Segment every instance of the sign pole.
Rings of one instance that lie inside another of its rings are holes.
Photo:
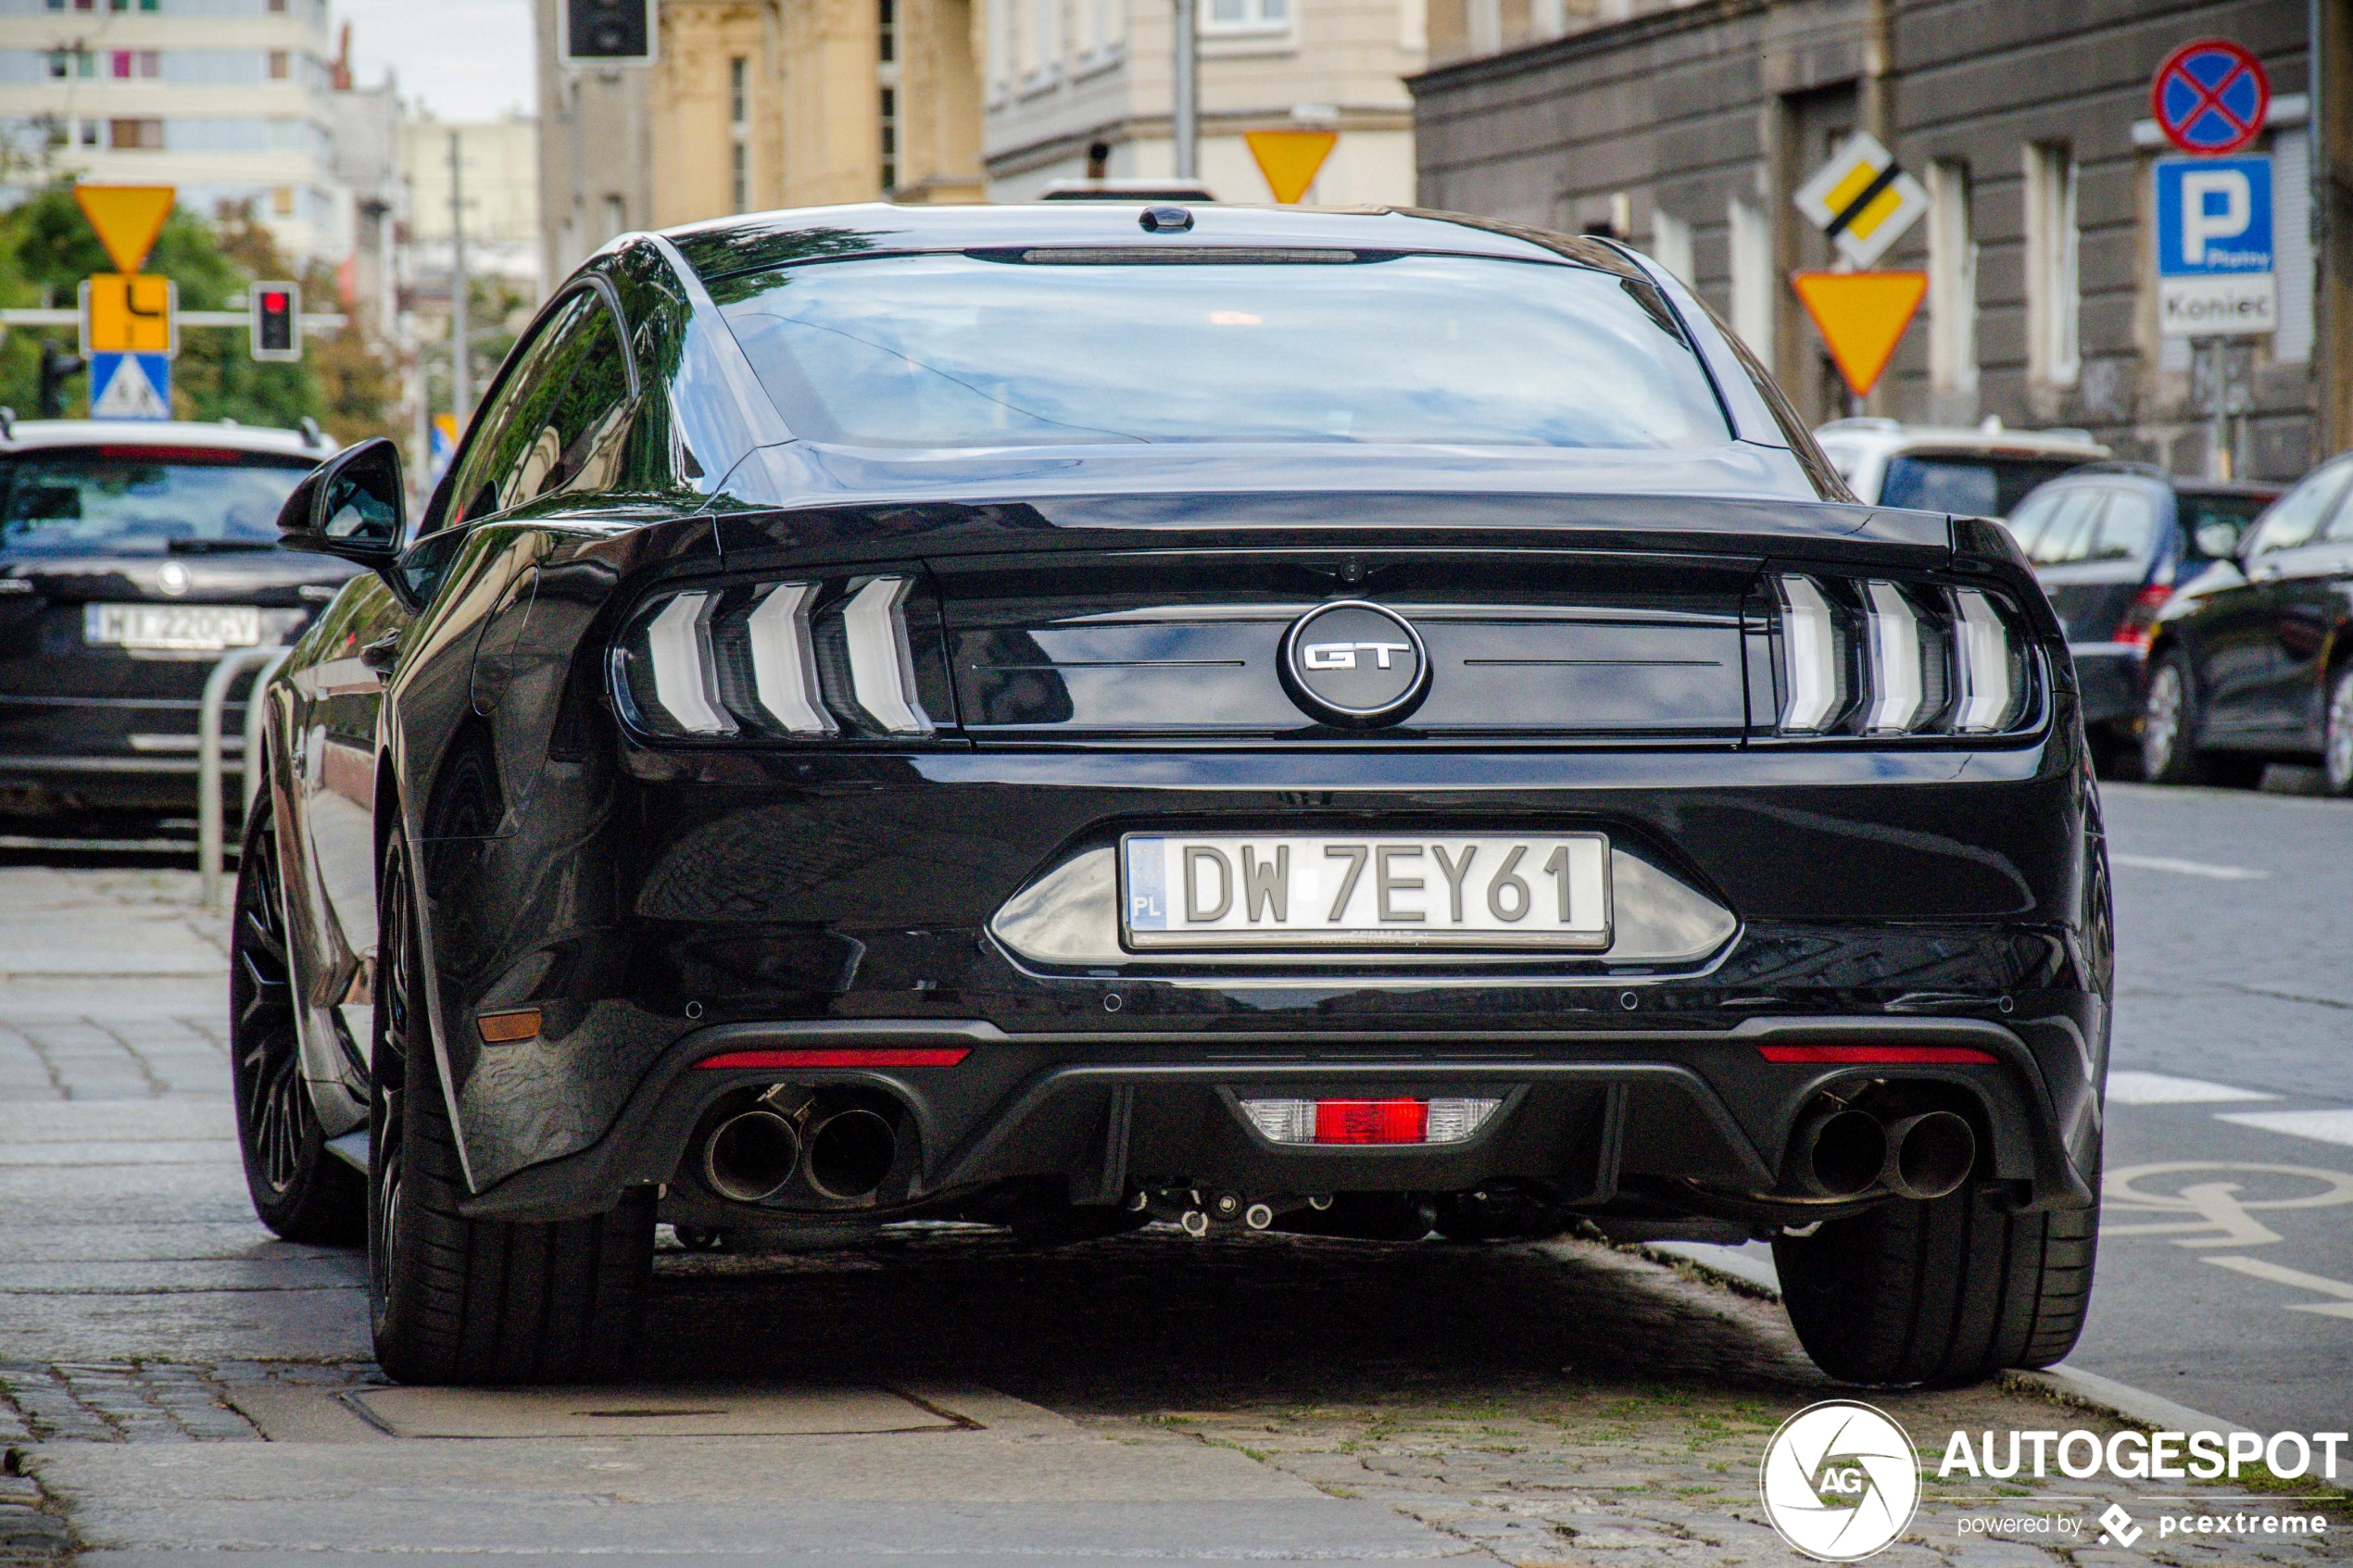
[[[1199,179],[1199,63],[1197,0],[1173,0],[1174,13],[1172,132],[1175,176],[1181,180]]]
[[[2233,454],[2227,437],[2227,339],[2219,336],[2203,340],[2210,354],[2211,395],[2209,468],[2209,477],[2224,481],[2233,479]]]

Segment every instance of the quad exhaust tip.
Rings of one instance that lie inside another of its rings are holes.
[[[852,1107],[817,1120],[809,1136],[808,1185],[823,1197],[839,1201],[866,1198],[881,1187],[897,1159],[897,1133],[890,1122],[874,1110]]]
[[[1856,1109],[1830,1109],[1815,1112],[1801,1123],[1793,1141],[1792,1173],[1795,1185],[1811,1197],[1838,1198],[1860,1197],[1881,1188],[1900,1198],[1917,1201],[1938,1199],[1958,1189],[1968,1179],[1976,1162],[1976,1137],[1967,1119],[1950,1110],[1932,1110],[1906,1116],[1888,1124]]]
[[[791,1120],[765,1107],[744,1110],[721,1122],[707,1137],[703,1149],[703,1173],[710,1187],[721,1197],[740,1202],[760,1202],[775,1195],[790,1182],[800,1163],[802,1141]]]

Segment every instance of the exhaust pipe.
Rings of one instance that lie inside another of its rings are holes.
[[[1802,1123],[1793,1139],[1792,1178],[1802,1190],[1814,1197],[1844,1198],[1859,1195],[1877,1184],[1890,1160],[1888,1135],[1878,1121],[1864,1113],[1848,1109],[1817,1112]]]
[[[1926,1200],[1947,1197],[1966,1181],[1974,1166],[1975,1136],[1967,1120],[1948,1110],[1935,1110],[1903,1118],[1889,1126],[1883,1180],[1895,1194],[1908,1199]]]
[[[837,1201],[861,1198],[871,1195],[884,1183],[897,1158],[897,1134],[890,1122],[872,1110],[852,1107],[819,1120],[810,1135],[807,1176],[810,1186],[822,1196]]]
[[[718,1123],[703,1143],[702,1172],[711,1191],[733,1201],[750,1203],[767,1199],[789,1184],[799,1163],[802,1141],[790,1120],[774,1110],[763,1108],[744,1110]]]

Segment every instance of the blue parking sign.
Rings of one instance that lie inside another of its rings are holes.
[[[2160,329],[2168,336],[2217,336],[2271,332],[2276,317],[2271,157],[2259,156],[2168,158],[2156,163],[2157,243]]]

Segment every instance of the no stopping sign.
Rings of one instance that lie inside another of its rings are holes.
[[[2268,79],[2259,61],[2243,46],[2223,39],[2203,39],[2182,45],[2166,58],[2152,80],[2151,105],[2154,120],[2171,144],[2186,153],[2212,156],[2234,153],[2253,142],[2264,127],[2271,98]]]

